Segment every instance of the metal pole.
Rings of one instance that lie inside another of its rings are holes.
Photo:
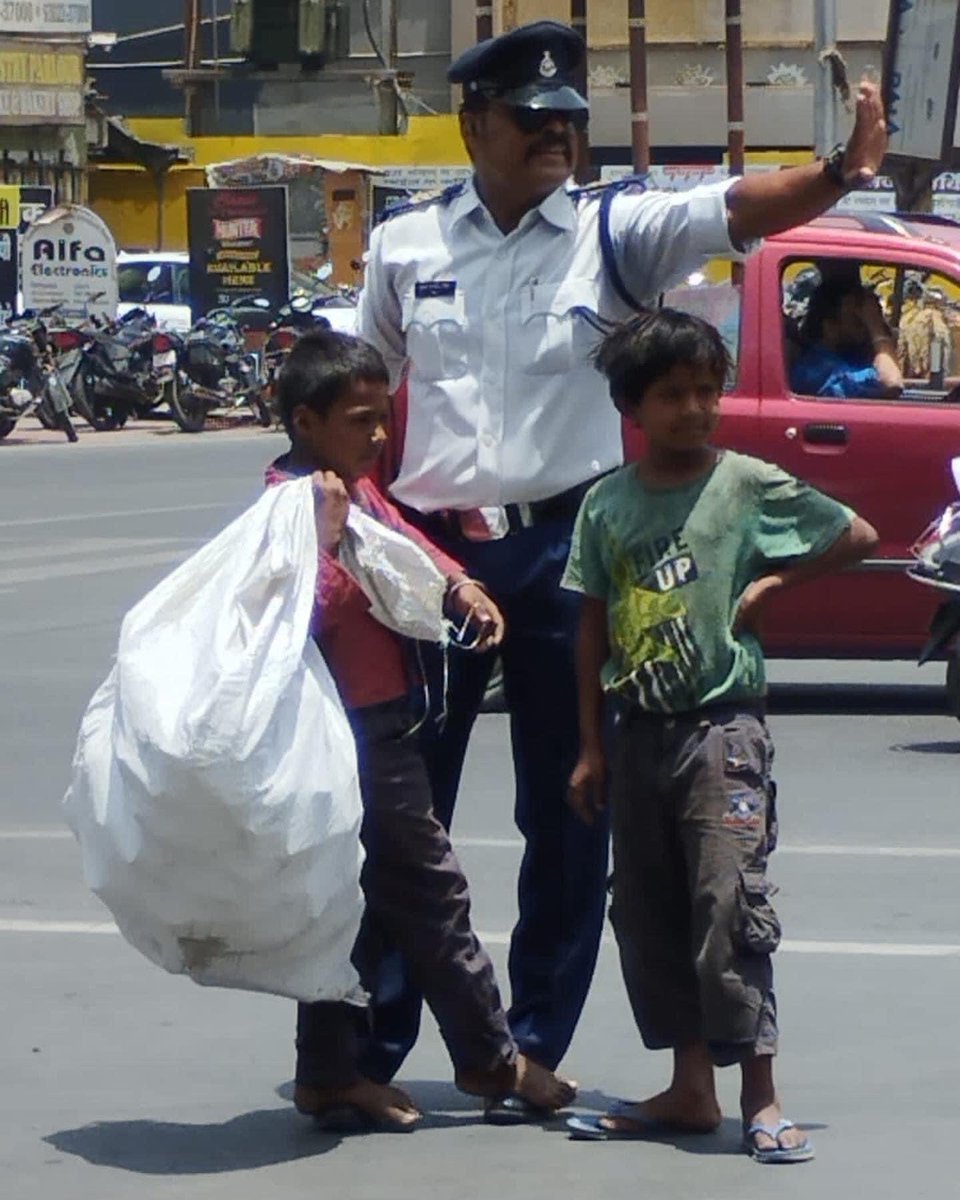
[[[744,171],[745,130],[744,119],[744,84],[741,13],[741,0],[725,0],[726,12],[726,55],[729,170],[731,175],[742,175]]]
[[[477,0],[476,9],[476,37],[478,42],[492,38],[493,34],[493,0]]]
[[[650,140],[647,83],[645,0],[628,0],[632,151],[634,171],[640,174],[648,172],[650,167]]]
[[[741,9],[741,0],[725,0],[728,145],[729,172],[732,177],[744,175],[745,157],[744,86]],[[731,278],[735,287],[743,283],[743,265],[734,263],[731,268]]]
[[[838,98],[836,89],[833,85],[833,75],[828,54],[836,50],[837,34],[837,15],[836,0],[814,0],[814,41],[818,68],[815,82],[814,103],[814,150],[818,157],[826,154],[838,143]]]
[[[199,0],[184,0],[184,67],[186,72],[193,72],[198,68],[200,56],[199,51],[199,35],[200,15]],[[196,92],[195,86],[189,83],[184,88],[184,112],[188,133],[192,132],[193,111]]]
[[[381,42],[387,68],[390,72],[396,72],[398,57],[398,25],[397,6],[395,0],[381,0]],[[395,135],[399,132],[400,110],[396,77],[394,73],[389,80],[383,84],[384,96],[386,105],[385,130],[388,134]]]
[[[212,56],[215,75],[213,88],[214,94],[214,106],[215,124],[219,132],[220,118],[220,92],[219,69],[219,32],[218,28],[219,14],[219,7],[218,0],[211,0],[212,20],[211,24],[212,44]]]
[[[576,177],[578,182],[585,183],[590,181],[593,173],[591,168],[589,130],[585,129],[577,138],[577,156]],[[588,37],[587,20],[587,0],[571,0],[570,13],[570,25],[583,39],[586,46]],[[583,62],[575,75],[575,86],[583,97],[589,99],[588,89],[589,87],[587,53],[585,50]]]

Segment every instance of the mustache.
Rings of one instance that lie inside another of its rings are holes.
[[[528,150],[526,157],[529,159],[542,152],[558,149],[562,151],[568,159],[572,158],[572,148],[570,138],[557,132],[545,136],[534,142]]]

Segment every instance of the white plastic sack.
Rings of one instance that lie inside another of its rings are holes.
[[[350,957],[362,913],[360,824],[361,809],[353,738],[332,678],[309,633],[315,590],[317,546],[311,482],[305,478],[271,489],[248,511],[158,585],[124,618],[115,667],[94,696],[83,720],[64,810],[81,846],[86,882],[110,908],[125,938],[152,961],[199,983],[275,993],[306,1000],[363,1000]]]
[[[341,564],[356,580],[371,603],[370,614],[382,624],[405,636],[418,640],[447,644],[450,626],[443,613],[448,582],[429,556],[409,538],[388,528],[352,504],[348,514],[345,535],[341,540],[338,557]]]

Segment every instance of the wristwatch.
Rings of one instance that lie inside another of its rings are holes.
[[[856,185],[849,183],[845,177],[843,167],[846,150],[845,144],[839,143],[829,153],[821,159],[823,174],[830,183],[844,192],[854,190]]]

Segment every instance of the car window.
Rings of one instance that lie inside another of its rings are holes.
[[[731,360],[732,368],[726,384],[726,390],[731,390],[736,384],[739,359],[741,305],[741,289],[729,283],[712,284],[708,283],[689,282],[662,294],[662,305],[690,313],[703,319],[716,327],[720,333]]]
[[[868,262],[835,258],[788,262],[782,273],[783,350],[787,377],[794,392],[836,399],[872,399],[883,402],[960,400],[960,280],[905,263]],[[899,394],[883,396],[871,390],[871,372],[874,353],[868,336],[839,345],[825,345],[825,338],[817,336],[817,317],[808,318],[812,298],[824,285],[824,280],[856,282],[873,294],[892,335],[904,386]]]
[[[190,301],[189,274],[189,265],[185,263],[173,263],[172,267],[173,281],[173,303],[183,305],[189,305]]]
[[[169,263],[158,263],[148,260],[121,263],[118,269],[119,295],[121,302],[137,304],[158,303],[171,303],[173,298],[171,268]]]

